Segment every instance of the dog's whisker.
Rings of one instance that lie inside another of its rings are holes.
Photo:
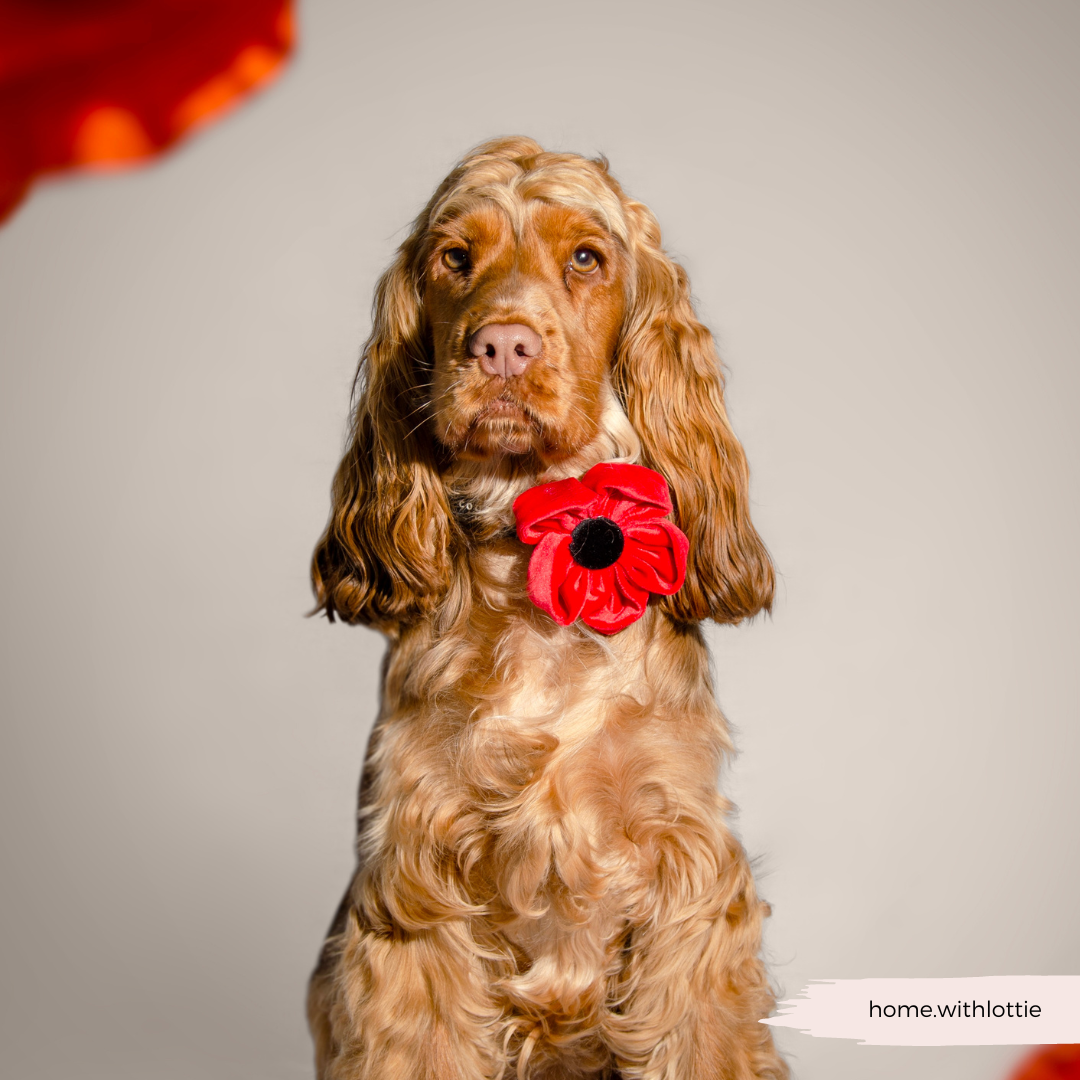
[[[419,423],[405,434],[405,438],[408,439],[426,423],[428,422],[429,417],[422,417]]]
[[[410,418],[418,412],[426,408],[434,408],[429,399],[421,402],[414,408],[401,416],[402,421]]]

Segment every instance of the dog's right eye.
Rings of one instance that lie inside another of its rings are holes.
[[[443,253],[442,260],[445,266],[452,270],[459,271],[467,269],[469,265],[469,255],[467,250],[463,248],[452,248]]]

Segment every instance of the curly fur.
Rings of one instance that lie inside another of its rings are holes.
[[[686,273],[664,254],[655,217],[624,194],[603,161],[546,152],[526,138],[485,143],[465,158],[436,191],[376,289],[373,330],[361,362],[350,444],[334,480],[331,518],[311,568],[318,605],[331,618],[377,626],[390,637],[382,704],[361,783],[359,862],[311,982],[309,1008],[319,1080],[479,1080],[622,1077],[626,1080],[741,1080],[788,1075],[763,1024],[774,1002],[759,955],[764,903],[757,897],[745,854],[728,829],[715,779],[731,743],[714,695],[699,620],[738,622],[771,605],[773,566],[749,518],[747,463],[725,415],[721,374],[712,338],[693,313]],[[691,540],[687,582],[676,596],[654,599],[642,620],[609,639],[578,625],[561,628],[528,603],[525,581],[529,550],[513,537],[511,503],[523,489],[612,460],[641,461],[668,478],[678,524]],[[484,375],[464,344],[487,323],[524,323],[541,334],[543,353],[514,378]],[[569,253],[585,244],[599,263],[589,275],[569,267]],[[469,272],[447,270],[446,250],[468,250]]]

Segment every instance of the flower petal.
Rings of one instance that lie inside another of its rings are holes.
[[[671,513],[673,507],[667,482],[659,473],[640,465],[620,463],[601,463],[588,471],[582,478],[582,484],[613,502],[605,509],[605,515],[620,524],[633,520],[652,519]]]
[[[570,478],[528,489],[515,500],[513,508],[517,521],[517,535],[523,543],[536,544],[544,535],[554,532],[569,534],[582,519],[591,515],[591,510],[597,499],[596,493],[576,479]]]
[[[183,0],[128,0],[124,2],[34,3],[0,0],[0,222],[34,181],[42,175],[69,168],[114,168],[140,162],[180,140],[268,81],[291,50],[293,40],[291,0]]]
[[[587,596],[588,572],[576,564],[569,553],[571,536],[551,531],[539,540],[531,556],[528,568],[528,593],[532,602],[546,612],[560,625],[571,625],[579,616]]]
[[[638,619],[644,614],[648,601],[648,590],[639,587],[629,579],[620,564],[616,563],[612,567],[591,573],[589,597],[582,609],[581,618],[587,625],[604,634],[614,634]]]
[[[672,595],[684,584],[689,543],[685,535],[671,522],[660,520],[634,524],[627,528],[623,553],[618,564],[637,586],[662,595]]]

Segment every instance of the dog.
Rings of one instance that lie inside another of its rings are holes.
[[[332,619],[377,627],[389,638],[380,711],[369,745],[360,791],[358,865],[311,978],[308,1006],[319,1080],[585,1080],[742,1080],[788,1076],[763,1019],[775,1004],[759,952],[765,903],[758,898],[745,852],[724,824],[728,805],[716,789],[721,760],[733,748],[713,691],[701,620],[735,623],[771,608],[774,568],[749,516],[747,461],[727,419],[713,338],[694,313],[686,273],[662,251],[659,224],[646,206],[625,196],[604,160],[546,151],[529,138],[488,141],[467,155],[438,188],[376,288],[372,332],[359,367],[349,445],[333,481],[331,517],[311,563],[318,608]]]

